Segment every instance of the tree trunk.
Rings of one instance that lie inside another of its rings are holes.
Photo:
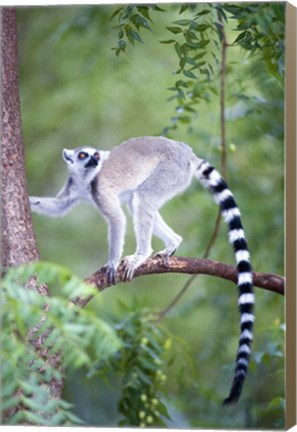
[[[38,260],[39,256],[34,234],[28,198],[24,164],[24,156],[19,92],[18,75],[17,46],[16,13],[14,8],[2,8],[2,15],[2,136],[2,145],[1,190],[2,238],[1,259],[3,268],[15,266]]]
[[[1,184],[2,188],[1,199],[1,212],[2,218],[1,222],[2,240],[1,254],[2,270],[39,260],[39,253],[36,242],[33,228],[26,183],[24,153],[20,107],[18,63],[17,54],[17,41],[16,10],[12,8],[1,8],[1,41],[2,67],[1,76],[2,98],[2,147],[1,170]],[[28,340],[40,354],[43,359],[57,369],[61,369],[61,363],[58,355],[50,357],[47,351],[43,346],[44,335],[33,342],[35,330],[34,328],[29,331]],[[64,381],[53,378],[48,389],[50,397],[60,398]],[[27,281],[26,288],[38,291],[41,295],[48,296],[49,292],[46,286],[38,282],[35,277]],[[5,413],[10,415],[13,413]]]

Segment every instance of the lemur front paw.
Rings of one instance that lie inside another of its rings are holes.
[[[40,204],[40,199],[37,197],[29,197],[29,202],[31,207],[32,207],[36,206]]]
[[[107,281],[108,285],[115,285],[116,281],[116,273],[117,271],[114,265],[108,264],[104,266],[99,269],[105,271],[107,277]]]

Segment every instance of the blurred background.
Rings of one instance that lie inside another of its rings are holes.
[[[67,178],[66,166],[61,157],[62,149],[88,145],[107,150],[134,136],[161,134],[165,127],[176,125],[169,132],[170,137],[190,144],[197,155],[206,159],[220,170],[221,162],[219,75],[210,84],[204,83],[207,96],[199,101],[190,120],[175,122],[177,102],[168,88],[173,86],[177,79],[174,73],[178,67],[178,58],[172,44],[159,43],[173,36],[167,28],[176,20],[181,19],[180,5],[161,5],[165,12],[151,11],[152,30],[140,32],[144,43],[137,42],[118,56],[112,48],[118,45],[117,21],[110,19],[117,6],[20,7],[17,12],[18,24],[21,104],[29,195],[55,196]],[[173,420],[167,427],[183,428],[200,427],[221,428],[284,428],[284,304],[282,296],[256,288],[256,321],[252,363],[240,404],[227,410],[220,405],[230,387],[239,329],[236,286],[216,278],[199,276],[162,324],[188,345],[195,372],[189,366],[188,377],[197,387],[187,386],[181,391],[177,383],[176,367],[168,372],[166,404]],[[236,45],[227,48],[226,91],[226,137],[228,182],[240,208],[255,271],[284,274],[284,173],[283,86],[266,66],[265,61]],[[52,219],[33,215],[36,236],[42,259],[61,264],[83,278],[91,274],[107,261],[107,226],[96,208],[83,204],[71,211],[65,218]],[[211,196],[195,181],[188,191],[165,206],[161,213],[170,226],[185,239],[177,255],[199,257],[203,256],[215,224],[217,208]],[[98,377],[88,378],[88,371],[82,370],[74,374],[66,371],[65,399],[73,403],[75,413],[89,425],[116,426],[118,421],[117,403],[121,385],[116,377],[110,376],[111,385],[107,385]],[[160,310],[166,307],[188,279],[186,275],[167,274],[140,278],[128,284],[120,284],[105,291],[87,306],[103,318],[120,315],[119,300],[129,304],[135,297],[151,310]],[[233,252],[227,240],[227,230],[223,223],[209,258],[234,264]],[[125,254],[133,253],[135,243],[131,223],[129,219]],[[235,22],[229,19],[226,28],[227,41],[231,44],[237,37]],[[163,247],[158,240],[153,240],[154,251]]]

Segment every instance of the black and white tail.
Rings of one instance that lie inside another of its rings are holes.
[[[203,160],[196,171],[195,176],[201,183],[206,188],[211,192],[216,202],[220,207],[222,215],[229,228],[229,240],[233,247],[236,260],[238,276],[238,301],[240,316],[240,327],[241,331],[237,353],[234,376],[229,396],[224,401],[224,405],[228,405],[237,402],[240,396],[247,371],[251,352],[250,348],[253,338],[253,323],[255,318],[253,313],[254,305],[253,278],[252,268],[250,262],[250,256],[240,216],[240,212],[237,206],[232,193],[229,189],[227,184],[218,172],[207,162]]]

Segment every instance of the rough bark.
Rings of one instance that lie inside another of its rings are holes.
[[[39,259],[39,253],[36,245],[28,199],[25,171],[21,116],[20,111],[19,85],[17,51],[17,36],[15,12],[14,8],[2,8],[2,110],[2,148],[1,193],[2,237],[2,246],[1,250],[2,266],[7,267],[15,266],[37,260]]]

